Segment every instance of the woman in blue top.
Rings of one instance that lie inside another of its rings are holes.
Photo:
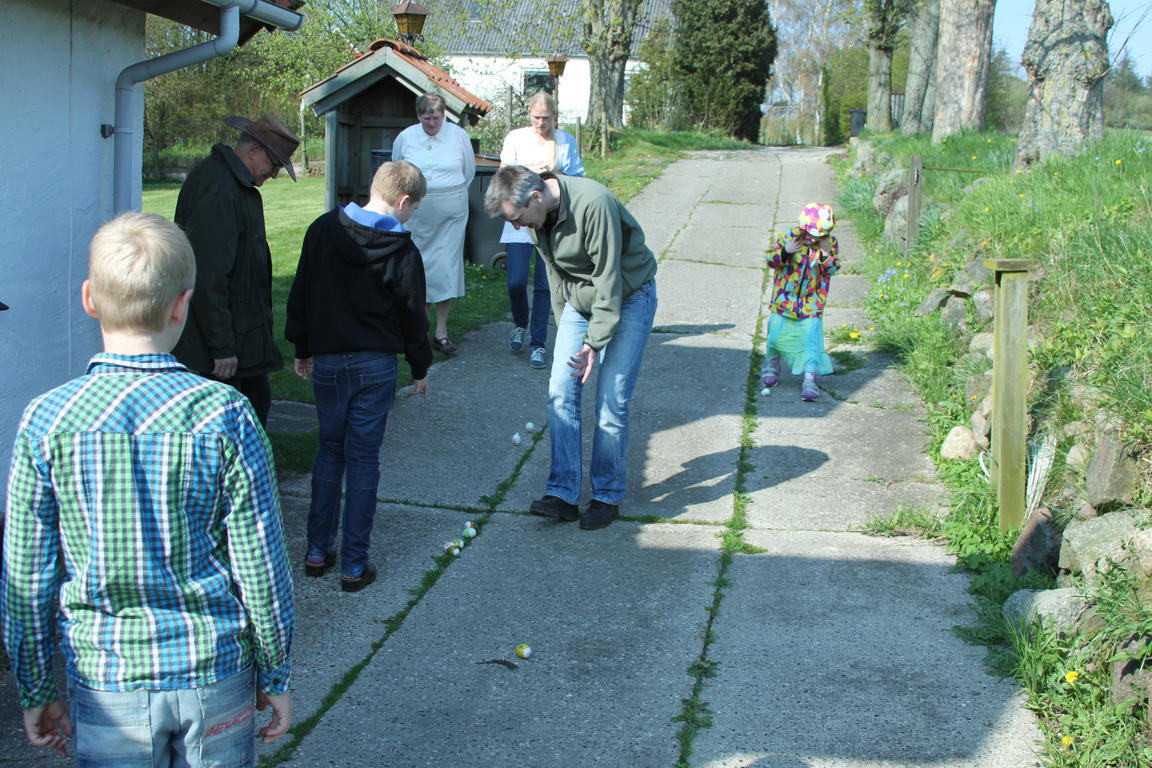
[[[545,369],[548,319],[551,306],[550,295],[545,268],[540,255],[536,254],[532,304],[530,317],[527,295],[527,284],[534,246],[527,232],[505,222],[500,242],[506,246],[507,260],[507,283],[514,328],[508,342],[510,350],[517,352],[523,350],[526,338],[531,349],[529,364],[536,369]],[[537,173],[548,172],[583,177],[584,170],[577,143],[571,135],[557,128],[557,107],[554,97],[541,90],[529,100],[530,126],[511,131],[505,138],[501,153],[501,166],[516,165],[524,166]]]

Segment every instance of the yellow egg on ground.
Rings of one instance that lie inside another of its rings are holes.
[[[519,644],[516,649],[516,653],[518,657],[525,659],[529,658],[533,653],[532,649],[529,645],[525,644]]]

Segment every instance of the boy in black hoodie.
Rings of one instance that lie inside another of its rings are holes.
[[[308,228],[288,301],[285,335],[295,346],[295,372],[306,380],[312,379],[319,425],[319,447],[313,468],[305,574],[320,577],[336,562],[335,537],[340,524],[341,480],[346,479],[340,559],[342,591],[355,593],[375,581],[377,570],[368,557],[379,479],[379,453],[397,382],[397,355],[403,352],[412,370],[413,393],[428,396],[427,372],[432,360],[425,303],[425,275],[420,253],[404,226],[428,189],[421,171],[409,162],[382,163],[372,180],[370,200],[363,208],[352,202],[318,217]]]

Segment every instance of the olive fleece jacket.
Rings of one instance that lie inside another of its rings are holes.
[[[610,342],[618,323],[623,299],[653,278],[658,270],[655,257],[645,243],[644,233],[636,220],[618,199],[605,187],[592,179],[544,174],[545,179],[555,179],[560,189],[559,207],[546,221],[543,227],[532,231],[531,235],[547,267],[554,314],[558,322],[566,303],[589,319],[585,343],[598,351]]]

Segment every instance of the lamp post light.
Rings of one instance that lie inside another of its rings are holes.
[[[417,40],[423,40],[422,32],[426,18],[430,13],[427,8],[411,0],[403,0],[390,12],[395,20],[399,36],[407,45],[413,46]]]
[[[563,74],[569,58],[561,54],[555,54],[546,58],[549,73],[552,83],[553,96],[557,103],[557,111],[559,111],[558,80]],[[557,115],[555,120],[559,121],[559,115]]]

